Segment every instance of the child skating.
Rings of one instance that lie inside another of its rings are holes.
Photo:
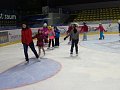
[[[77,28],[75,24],[73,25],[73,29],[64,39],[65,41],[67,37],[68,38],[70,35],[71,37],[72,42],[71,47],[70,54],[72,57],[73,53],[73,49],[75,45],[76,55],[78,55],[78,48],[79,36],[79,30],[78,32]]]
[[[100,36],[99,40],[101,40],[105,38],[104,36],[104,32],[107,32],[104,28],[102,24],[100,22],[99,27],[98,27],[94,30],[99,30],[100,32]]]
[[[48,26],[48,31],[46,33],[48,34],[49,42],[47,50],[48,49],[54,49],[54,42],[55,34],[52,27],[50,26]],[[52,43],[52,48],[50,48],[51,46],[51,41]]]
[[[54,27],[55,37],[55,46],[56,48],[59,47],[59,42],[60,32],[56,26]]]
[[[39,54],[38,52],[39,58],[41,54],[41,49],[42,49],[45,56],[44,43],[44,42],[46,38],[42,30],[40,28],[38,31],[38,34],[37,34],[33,37],[34,38],[32,39],[37,38],[37,44],[38,48],[39,52],[38,50]]]

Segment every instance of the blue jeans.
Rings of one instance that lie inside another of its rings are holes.
[[[100,32],[100,39],[104,39],[104,33],[102,32]]]
[[[23,44],[24,52],[25,57],[26,61],[29,61],[28,52],[28,46],[29,46],[35,55],[37,59],[39,57],[36,50],[35,51],[34,43],[32,41],[29,45],[25,44]]]

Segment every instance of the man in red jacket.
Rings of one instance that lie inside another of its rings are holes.
[[[34,54],[35,54],[36,58],[40,58],[39,57],[36,50],[35,49],[34,44],[32,38],[32,32],[30,28],[27,28],[29,27],[25,24],[22,24],[21,37],[21,41],[23,45],[25,58],[27,62],[28,63],[29,63],[28,50],[28,45],[30,47]]]

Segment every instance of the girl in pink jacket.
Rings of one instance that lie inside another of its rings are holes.
[[[52,49],[54,49],[54,42],[55,34],[51,26],[48,26],[48,31],[47,32],[49,40],[48,49],[50,49],[51,43],[52,41]]]

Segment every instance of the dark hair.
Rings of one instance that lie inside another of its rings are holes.
[[[26,26],[26,28],[23,28],[22,26],[22,30],[24,30],[29,28],[27,23],[22,23],[22,25],[25,24]]]
[[[75,33],[77,33],[77,30],[75,26],[73,29],[74,34]]]
[[[84,25],[86,25],[86,22],[83,22]]]

